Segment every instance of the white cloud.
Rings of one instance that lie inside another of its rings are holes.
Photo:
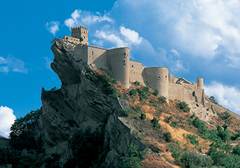
[[[0,57],[0,72],[3,72],[8,73],[10,71],[22,73],[27,73],[29,69],[25,68],[25,63],[21,60],[12,56],[9,56],[5,58],[4,57]]]
[[[124,36],[126,40],[134,44],[140,44],[143,38],[141,37],[139,37],[139,33],[136,32],[136,31],[123,27],[125,26],[120,26],[120,33]]]
[[[112,43],[118,47],[123,47],[127,45],[123,40],[121,40],[119,36],[111,32],[106,32],[97,30],[95,34],[95,36],[101,40],[104,40]]]
[[[240,102],[239,104],[240,96],[240,91],[237,87],[229,86],[224,85],[215,81],[210,84],[211,85],[205,86],[205,90],[208,96],[213,96],[217,99],[218,103],[226,108],[227,108],[239,114],[240,114]]]
[[[104,22],[104,21],[112,23],[113,21],[114,23],[113,19],[112,19],[106,15],[102,15],[98,12],[95,14],[92,13],[87,11],[76,10],[71,14],[71,18],[65,20],[64,22],[66,26],[70,28],[73,27],[82,25],[85,26],[89,26],[96,23]]]
[[[7,137],[9,136],[10,130],[11,125],[15,122],[13,121],[16,120],[16,116],[13,114],[13,110],[11,108],[0,106],[0,135]]]
[[[55,37],[56,32],[59,31],[59,25],[60,23],[56,21],[53,21],[49,23],[48,21],[45,26],[46,26],[47,30],[53,34]]]
[[[143,38],[138,36],[140,34],[135,31],[128,28],[123,27],[125,26],[121,26],[120,25],[119,30],[115,30],[109,29],[108,25],[107,27],[104,27],[103,30],[97,30],[95,34],[95,37],[97,37],[103,46],[105,40],[106,41],[111,43],[115,46],[113,47],[130,47],[133,45],[138,45],[142,42]],[[92,41],[96,44],[101,44],[96,40]]]

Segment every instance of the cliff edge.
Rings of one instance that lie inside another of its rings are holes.
[[[52,89],[51,91],[45,91],[43,88],[41,97],[42,103],[42,111],[38,120],[39,130],[43,138],[45,151],[48,154],[56,153],[60,155],[63,164],[72,157],[72,153],[69,142],[74,133],[80,130],[84,133],[87,133],[96,137],[100,140],[96,145],[98,145],[98,151],[92,151],[92,157],[97,156],[101,154],[104,155],[101,165],[105,167],[117,167],[123,158],[120,157],[128,155],[128,149],[131,144],[137,145],[140,150],[144,150],[144,145],[130,133],[131,131],[129,127],[124,124],[121,112],[121,109],[129,107],[128,103],[124,100],[108,96],[104,91],[100,82],[97,84],[87,78],[87,74],[90,75],[94,73],[84,62],[80,60],[76,61],[73,57],[67,55],[68,50],[61,48],[55,43],[51,48],[54,54],[54,60],[51,65],[51,67],[57,74],[63,84],[59,90]]]

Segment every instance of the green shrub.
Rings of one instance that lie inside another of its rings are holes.
[[[128,154],[129,156],[124,159],[121,164],[121,167],[124,168],[141,168],[142,166],[141,160],[143,157],[144,154],[145,156],[145,152],[138,151],[138,147],[134,145],[130,145],[129,149],[128,150]]]
[[[198,131],[202,134],[205,135],[207,133],[207,129],[203,121],[202,123],[198,118],[197,116],[193,121],[192,123],[197,129],[198,127]]]
[[[177,104],[177,107],[185,112],[189,112],[190,110],[191,109],[187,106],[189,105],[187,104],[183,101],[184,102],[179,102],[181,103]]]
[[[135,89],[131,89],[129,92],[130,95],[136,96],[137,91]]]
[[[199,140],[198,142],[197,137],[198,136],[189,134],[185,137],[191,140],[190,141],[193,145],[197,145],[198,147],[199,143]]]
[[[155,89],[153,94],[156,96],[158,96],[159,92],[157,89]]]
[[[236,155],[240,155],[240,146],[239,145],[235,147],[234,146],[232,153]]]
[[[212,161],[211,157],[202,155],[198,153],[194,152],[184,152],[182,156],[181,161],[184,165],[187,168],[205,167],[210,167],[213,163],[213,159]]]
[[[212,96],[209,98],[214,104],[218,104],[218,103],[215,98],[216,97]]]
[[[121,109],[121,112],[127,116],[128,116],[133,112],[129,109]]]
[[[135,80],[134,85],[139,86],[140,84],[140,82],[136,81]]]
[[[151,121],[151,123],[153,123],[154,130],[155,128],[156,130],[161,128],[161,126],[158,122],[160,121],[154,117]]]
[[[211,147],[208,152],[207,154],[211,157],[214,162],[213,161],[213,165],[222,166],[226,168],[239,168],[240,166],[240,157],[238,155],[230,154],[225,153],[222,151],[217,150],[215,146],[211,146]]]
[[[165,138],[165,139],[167,142],[171,142],[172,141],[172,137],[170,132],[167,132],[163,134]]]
[[[161,96],[158,98],[159,102],[164,103],[166,103],[166,97],[162,96]]]
[[[222,130],[221,126],[217,125],[217,131],[218,131],[217,135],[221,138],[223,142],[228,142],[226,141],[230,140],[230,134],[227,128],[227,125],[224,124],[224,126],[223,124],[224,130]]]
[[[143,113],[142,112],[140,117],[142,120],[146,118],[146,115]]]
[[[170,125],[173,127],[177,127],[178,126],[178,122],[176,121],[172,121]]]
[[[142,91],[144,94],[148,94],[149,92],[149,87],[143,87]]]
[[[138,113],[142,113],[141,107],[140,104],[137,104],[134,108],[134,110]]]
[[[122,163],[122,165],[121,163],[122,168],[141,168],[142,166],[141,159],[137,157],[133,157],[131,156],[126,158],[125,158]]]

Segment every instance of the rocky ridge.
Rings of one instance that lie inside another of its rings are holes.
[[[51,48],[55,57],[51,67],[57,74],[62,82],[62,87],[58,90],[46,91],[42,88],[42,94],[41,98],[42,102],[42,112],[40,115],[38,122],[40,134],[42,135],[45,149],[47,154],[55,153],[60,154],[62,163],[66,162],[71,156],[71,150],[69,146],[69,141],[73,134],[77,130],[90,130],[92,133],[99,132],[104,136],[103,146],[108,149],[105,159],[103,163],[104,167],[117,167],[121,160],[121,156],[128,156],[128,149],[131,144],[137,145],[140,150],[144,150],[145,146],[131,134],[131,129],[123,122],[125,118],[122,118],[121,109],[128,108],[128,103],[122,99],[110,97],[103,93],[100,86],[93,83],[86,77],[86,73],[93,73],[91,69],[81,60],[77,62],[74,58],[66,54],[68,51],[60,47],[55,43]]]

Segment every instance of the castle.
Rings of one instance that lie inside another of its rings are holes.
[[[167,67],[147,67],[143,66],[140,62],[132,61],[130,59],[130,50],[128,47],[114,48],[109,50],[104,48],[93,46],[88,45],[88,28],[80,26],[71,28],[71,37],[67,36],[64,36],[64,42],[65,46],[68,50],[67,55],[72,56],[76,59],[76,61],[82,60],[86,62],[89,66],[97,68],[107,69],[111,71],[116,79],[123,85],[127,88],[129,88],[132,82],[138,81],[143,85],[159,91],[159,95],[166,97],[167,100],[179,100],[189,102],[193,101],[204,105],[204,96],[205,96],[203,84],[203,78],[198,78],[196,83],[192,83],[188,81],[183,78],[175,78],[173,74],[170,74]]]

